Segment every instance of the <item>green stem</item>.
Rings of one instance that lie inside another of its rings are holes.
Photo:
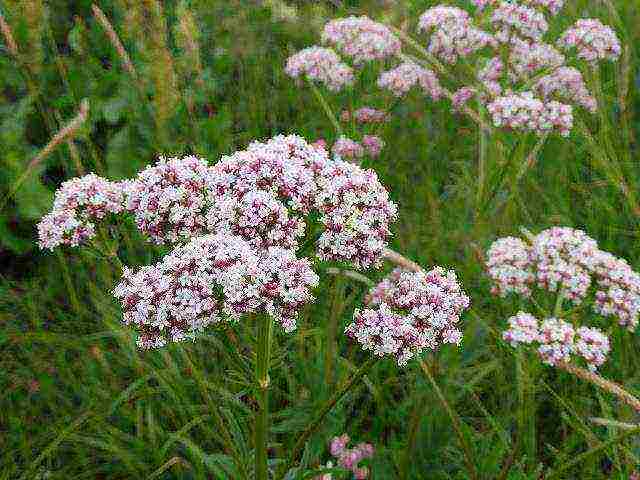
[[[435,380],[431,371],[427,364],[423,360],[419,360],[419,364],[426,376],[440,401],[447,412],[452,422],[453,427],[463,451],[463,456],[469,476],[474,480],[479,480],[480,476],[474,463],[470,447],[466,441],[459,416],[450,405],[446,399],[442,391]]]
[[[488,131],[479,127],[479,147],[478,170],[478,179],[476,203],[476,217],[478,216],[480,207],[482,204],[482,199],[484,192],[484,188],[486,172],[486,165],[488,149],[489,139]],[[481,101],[478,98],[478,112],[480,117],[484,122],[484,114]]]
[[[299,436],[284,467],[275,478],[280,480],[284,478],[286,474],[293,466],[298,456],[302,451],[307,441],[310,437],[319,427],[326,416],[334,407],[358,382],[363,377],[364,377],[381,357],[373,356],[362,365],[332,396],[319,411],[315,418]]]
[[[269,414],[268,410],[270,377],[269,379],[269,368],[271,348],[272,320],[270,316],[264,315],[259,318],[256,367],[255,365],[258,411],[256,415],[255,426],[255,480],[268,480],[268,460],[267,456],[268,434]]]
[[[312,81],[308,81],[316,98],[322,107],[325,113],[331,122],[339,136],[343,136],[344,134],[335,114],[326,100],[320,91]]]
[[[535,465],[536,447],[536,434],[534,393],[532,393],[531,377],[526,367],[526,360],[520,350],[517,355],[516,367],[517,375],[517,389],[520,408],[518,414],[518,431],[519,443],[523,446],[527,457],[527,463],[532,469]]]

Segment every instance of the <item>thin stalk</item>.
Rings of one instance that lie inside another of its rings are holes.
[[[293,466],[311,435],[316,432],[326,416],[335,406],[370,370],[381,357],[373,356],[364,363],[331,397],[320,410],[314,419],[299,436],[284,467],[275,478],[280,480],[284,478],[286,474]]]
[[[596,386],[612,394],[638,412],[640,412],[640,399],[639,399],[614,382],[613,382],[602,377],[596,373],[577,366],[570,363],[564,363],[557,363],[558,367],[576,376],[581,379],[591,383]]]
[[[326,100],[320,91],[312,81],[309,81],[309,84],[316,98],[320,104],[333,126],[339,136],[343,136],[344,134],[335,114]]]
[[[269,368],[271,348],[272,324],[272,318],[266,314],[258,318],[258,331],[257,356],[255,369],[258,410],[255,421],[255,480],[268,480],[268,457],[267,452],[268,438],[269,413],[268,409],[270,380],[269,375]]]
[[[484,192],[484,188],[486,173],[486,165],[488,153],[489,135],[487,130],[479,128],[478,132],[479,138],[478,176],[477,186],[476,207],[476,218],[479,213],[479,209],[482,204],[482,199]],[[482,103],[478,97],[478,110],[481,120],[484,121],[484,115],[482,107]]]
[[[338,322],[344,308],[344,280],[342,276],[336,276],[333,286],[333,296],[329,320],[326,325],[326,338],[324,370],[325,376],[325,386],[329,388],[333,386],[335,379],[335,361],[337,345],[337,340]]]
[[[423,270],[421,266],[397,252],[394,251],[388,248],[386,248],[383,253],[383,257],[393,263],[403,268],[403,269],[415,272],[422,272]]]
[[[535,403],[533,400],[531,380],[526,368],[527,362],[520,350],[517,355],[516,365],[517,379],[517,389],[520,408],[518,414],[518,433],[519,443],[523,446],[528,458],[527,459],[528,466],[535,466],[536,450]]]
[[[425,374],[436,394],[450,418],[455,432],[463,451],[463,455],[467,470],[470,477],[475,480],[479,480],[480,477],[476,467],[473,461],[471,450],[465,438],[462,428],[462,424],[458,414],[450,405],[434,378],[428,366],[423,360],[419,360],[419,364],[422,370]]]
[[[546,133],[539,138],[534,147],[529,154],[526,160],[521,167],[517,175],[516,182],[517,183],[521,180],[526,173],[528,171],[534,167],[537,161],[538,154],[545,143],[548,137],[548,133]]]

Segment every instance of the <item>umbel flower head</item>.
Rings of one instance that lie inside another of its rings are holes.
[[[310,81],[316,81],[322,83],[329,89],[335,91],[339,91],[345,87],[352,84],[354,79],[352,69],[341,61],[339,57],[333,49],[316,46],[311,46],[289,57],[286,64],[285,71],[289,76],[295,79],[300,79],[304,78]]]
[[[364,350],[369,350],[375,355],[382,356],[389,355],[396,358],[398,365],[402,366],[425,349],[437,350],[443,343],[459,344],[462,338],[462,334],[458,327],[461,315],[470,305],[469,297],[463,291],[454,272],[445,270],[441,267],[436,267],[427,272],[410,272],[397,269],[387,278],[371,290],[367,298],[366,308],[355,310],[353,322],[347,326],[345,333],[360,344]]]
[[[231,231],[251,242],[259,242],[293,248],[303,230],[303,218],[311,211],[320,212],[319,220],[324,229],[318,241],[318,256],[324,260],[347,262],[360,269],[378,265],[390,233],[390,225],[396,218],[397,208],[372,170],[364,170],[358,166],[341,160],[330,160],[326,151],[308,144],[301,137],[293,136],[276,136],[267,142],[254,142],[248,149],[224,158],[210,170],[207,184],[210,228],[214,231],[217,226],[230,225]],[[248,213],[239,213],[238,208]],[[226,205],[219,210],[218,205]]]
[[[95,236],[95,225],[94,221],[103,219],[110,214],[117,214],[123,211],[124,205],[124,199],[123,184],[109,181],[92,173],[81,177],[65,181],[56,192],[52,211],[41,219],[38,225],[39,246],[43,249],[52,249],[62,245],[77,246]]]
[[[503,332],[503,338],[513,346],[524,345],[530,345],[537,346],[537,352],[544,363],[554,366],[561,362],[566,363],[570,362],[574,357],[585,362],[590,370],[594,370],[605,362],[610,349],[609,338],[596,328],[581,327],[576,330],[573,325],[561,319],[553,318],[548,318],[541,322],[532,315],[521,311],[509,319],[509,328]]]
[[[161,157],[156,165],[147,167],[139,173],[135,180],[127,184],[126,209],[133,214],[138,228],[154,243],[160,244],[184,241],[204,233],[206,224],[205,215],[205,181],[209,168],[206,160],[192,156],[188,156],[183,158],[168,158]]]
[[[143,267],[136,271],[125,268],[123,276],[113,293],[122,303],[124,324],[135,326],[139,333],[138,345],[142,348],[163,347],[167,342],[193,339],[209,325],[225,321],[237,321],[244,315],[255,313],[271,315],[288,332],[295,329],[298,309],[312,298],[311,291],[319,282],[307,259],[297,259],[292,251],[275,247],[258,251],[241,238],[225,233],[198,237],[185,245],[177,247],[157,264]]]
[[[487,272],[493,283],[492,292],[501,296],[513,293],[528,297],[532,295],[535,287],[554,293],[561,292],[563,297],[578,305],[587,299],[593,299],[592,309],[604,317],[614,316],[620,325],[632,330],[636,328],[640,314],[640,276],[626,261],[600,249],[596,241],[581,231],[566,227],[554,227],[523,239],[508,237],[500,239],[493,243],[487,253]]]

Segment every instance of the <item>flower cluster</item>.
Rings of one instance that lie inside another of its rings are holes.
[[[463,335],[457,326],[463,311],[469,307],[470,301],[462,289],[454,272],[436,267],[427,272],[396,271],[372,290],[367,298],[369,302],[366,309],[354,311],[354,321],[346,327],[345,333],[361,344],[362,348],[370,351],[379,356],[389,355],[394,356],[400,366],[406,365],[408,361],[425,349],[436,350],[443,343],[459,344]]]
[[[364,16],[358,17],[352,16],[331,21],[326,24],[322,33],[322,41],[335,46],[339,51],[353,59],[356,65],[375,60],[380,60],[397,55],[402,47],[400,41],[387,27]]]
[[[497,30],[496,39],[504,43],[508,43],[520,36],[529,39],[537,41],[541,39],[548,29],[548,25],[543,14],[535,9],[509,1],[501,1],[494,10],[491,17],[491,22]]]
[[[374,452],[374,448],[371,444],[361,443],[352,448],[346,448],[351,438],[346,434],[343,435],[333,438],[330,443],[330,451],[332,456],[337,459],[337,463],[339,467],[352,471],[355,480],[363,480],[369,477],[369,469],[358,465],[361,461],[373,457]],[[327,474],[317,478],[320,480],[332,480],[331,474]],[[333,462],[328,462],[327,467],[333,467]]]
[[[563,136],[568,136],[573,125],[573,119],[572,106],[555,101],[544,102],[534,96],[533,92],[527,91],[519,93],[513,93],[498,97],[488,104],[487,108],[492,117],[493,122],[496,127],[504,127],[509,129],[534,132],[539,135],[547,134],[556,130]]]
[[[512,237],[502,238],[493,243],[487,253],[487,272],[492,282],[492,293],[504,296],[512,292],[529,298],[534,285],[543,290],[561,293],[563,298],[580,305],[593,291],[593,311],[605,317],[614,316],[620,325],[632,330],[636,328],[640,315],[640,276],[626,261],[598,248],[597,242],[581,231],[566,227],[552,227],[524,240]]]
[[[153,348],[163,346],[168,342],[192,339],[208,325],[227,320],[232,322],[249,313],[265,313],[275,318],[287,332],[295,329],[297,311],[301,305],[312,299],[310,289],[317,285],[318,277],[311,269],[309,260],[296,258],[292,251],[278,248],[257,251],[244,239],[224,233],[197,237],[185,245],[177,247],[157,264],[143,267],[136,271],[126,268],[121,281],[114,290],[114,296],[122,302],[123,322],[139,330],[138,346],[142,348]]]
[[[316,201],[317,208],[321,215],[320,220],[325,228],[318,241],[318,257],[324,260],[346,261],[360,269],[379,265],[386,243],[386,239],[390,236],[389,225],[395,220],[397,213],[397,206],[389,200],[387,191],[381,185],[374,170],[364,170],[358,166],[347,162],[336,160],[325,167],[319,177],[319,189]]]
[[[363,107],[356,110],[352,113],[347,110],[344,110],[341,115],[341,121],[347,122],[352,119],[356,122],[362,124],[381,123],[387,120],[388,116],[386,112],[384,111],[369,107]]]
[[[518,80],[526,80],[535,74],[543,70],[548,70],[553,71],[565,64],[565,57],[553,46],[543,42],[535,42],[518,39],[516,39],[511,43],[510,60],[511,78],[514,82]]]
[[[461,57],[465,57],[488,46],[496,47],[496,40],[491,34],[474,27],[467,12],[456,7],[437,6],[429,9],[422,14],[419,21],[418,30],[422,31],[431,32],[428,49],[430,53],[448,63],[453,64]]]
[[[535,317],[528,313],[520,312],[509,319],[509,328],[503,332],[503,338],[514,347],[520,344],[537,345],[537,351],[544,363],[554,366],[561,362],[566,363],[570,362],[572,355],[576,355],[586,362],[589,369],[594,370],[605,362],[610,349],[609,339],[599,330],[594,328],[580,327],[576,331],[572,325],[560,319],[554,318],[549,318],[540,323]]]
[[[579,19],[575,25],[564,32],[558,41],[558,46],[564,49],[569,50],[575,47],[578,57],[589,62],[595,62],[599,60],[609,60],[613,61],[617,60],[621,52],[621,45],[614,31],[609,27],[602,24],[598,19]]]
[[[580,71],[572,67],[561,67],[553,71],[553,73],[541,77],[536,83],[535,88],[539,95],[544,99],[548,99],[554,96],[564,101],[569,101],[585,108],[593,113],[597,110],[597,101],[590,93],[585,84],[582,75]]]
[[[39,246],[43,249],[53,249],[62,245],[77,246],[95,236],[95,225],[93,221],[104,219],[107,215],[120,213],[124,207],[123,184],[111,182],[92,173],[87,175],[64,182],[56,193],[52,211],[41,219],[38,225]]]
[[[318,256],[326,260],[348,261],[358,268],[368,268],[379,263],[386,241],[390,234],[389,225],[395,220],[397,208],[389,199],[388,194],[373,171],[362,169],[356,165],[338,159],[330,161],[325,150],[310,146],[302,138],[294,136],[278,136],[265,143],[255,141],[248,149],[224,158],[211,169],[207,184],[209,202],[214,210],[222,202],[229,202],[231,210],[210,211],[210,217],[216,220],[208,222],[212,228],[238,216],[237,210],[242,207],[233,206],[233,200],[241,201],[251,212],[252,218],[243,217],[255,226],[245,233],[253,235],[259,231],[262,238],[270,242],[279,239],[279,246],[294,246],[302,230],[298,218],[314,209],[320,213],[320,222],[326,227],[318,242]],[[265,206],[259,214],[253,207],[253,200],[244,200],[245,195],[253,191],[270,192],[269,207]],[[245,236],[241,226],[232,231],[252,241],[254,236]],[[282,202],[283,208],[277,206],[275,201]],[[224,217],[226,211],[233,215]],[[364,146],[358,145],[364,153]]]
[[[140,172],[135,180],[127,184],[126,193],[126,210],[133,213],[137,227],[155,243],[160,244],[187,240],[204,232],[206,227],[205,210],[205,181],[210,167],[205,160],[192,156],[182,158],[160,158],[156,166],[150,166]]]
[[[425,95],[430,96],[433,100],[437,100],[442,96],[443,92],[439,82],[435,74],[430,70],[411,62],[405,62],[390,70],[382,73],[378,79],[377,84],[379,88],[390,90],[394,96],[400,97],[406,94],[414,85],[419,85]]]
[[[338,157],[342,159],[358,159],[364,156],[365,152],[364,147],[358,142],[344,136],[341,136],[334,144],[332,148],[332,152]]]
[[[339,56],[332,49],[315,46],[311,46],[289,57],[286,64],[285,71],[289,76],[295,79],[305,78],[310,81],[317,81],[326,85],[330,90],[339,91],[353,83],[354,78],[352,69],[341,61]]]

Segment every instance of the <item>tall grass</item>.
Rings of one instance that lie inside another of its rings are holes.
[[[0,256],[5,260],[0,287],[0,479],[96,479],[251,478],[254,459],[252,421],[259,400],[252,394],[256,364],[250,348],[258,334],[251,322],[208,332],[201,341],[140,353],[110,293],[119,274],[112,264],[84,253],[47,255],[36,250],[34,223],[50,206],[51,192],[62,180],[85,170],[121,179],[153,161],[157,153],[198,153],[213,161],[250,141],[282,132],[296,132],[311,140],[334,137],[333,128],[310,89],[299,89],[281,71],[288,53],[312,43],[323,18],[362,11],[401,25],[435,2],[415,0],[408,2],[288,2],[297,15],[274,15],[271,8],[242,0],[113,1],[88,2],[10,0],[0,5],[3,38],[0,53],[0,140],[2,197],[8,199],[0,215]],[[511,301],[491,298],[478,256],[495,237],[515,233],[521,224],[533,229],[558,224],[582,228],[609,250],[640,267],[638,162],[640,8],[632,1],[567,1],[565,27],[574,16],[599,16],[615,26],[628,47],[619,66],[608,67],[594,80],[603,109],[598,117],[587,119],[567,139],[551,138],[528,159],[525,176],[509,169],[509,158],[484,137],[482,144],[483,173],[490,188],[477,191],[478,130],[473,121],[415,97],[395,108],[393,118],[380,133],[388,144],[381,157],[365,165],[375,169],[401,209],[392,246],[420,264],[454,266],[473,301],[461,350],[447,349],[403,370],[382,361],[345,395],[310,435],[301,463],[313,469],[328,460],[327,439],[346,430],[353,439],[374,443],[373,479],[446,479],[629,478],[640,458],[637,412],[612,396],[564,372],[540,368],[515,356],[498,334],[513,309]],[[278,413],[269,419],[269,458],[286,459],[318,409],[362,365],[364,355],[340,334],[368,287],[350,276],[323,275],[317,303],[308,308],[295,337],[275,333],[272,343],[269,402]],[[601,371],[633,394],[640,391],[637,336],[618,333],[612,339],[612,355]],[[143,249],[132,227],[118,253],[130,265],[148,264],[159,257],[161,249]],[[50,149],[50,140],[76,115],[85,97],[89,105],[83,125]],[[383,272],[368,275],[375,281]]]

